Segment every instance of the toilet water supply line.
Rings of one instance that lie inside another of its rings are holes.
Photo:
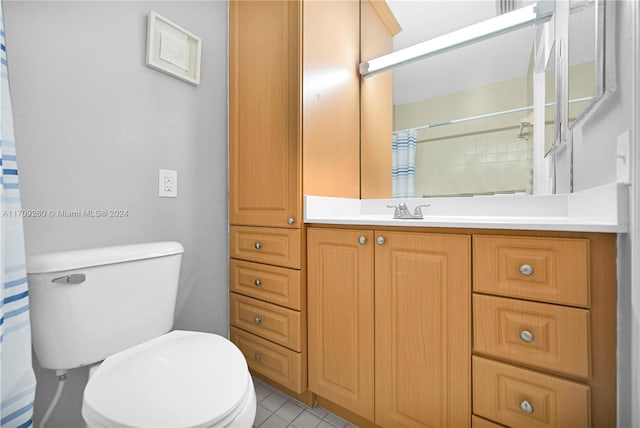
[[[56,391],[52,401],[49,406],[44,416],[39,425],[39,428],[44,428],[46,423],[51,415],[57,404],[64,388],[66,382],[67,374],[67,370],[56,370],[55,372],[58,379],[58,383]]]

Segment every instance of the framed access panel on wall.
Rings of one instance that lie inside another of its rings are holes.
[[[202,42],[199,37],[153,11],[149,15],[147,34],[147,44],[146,65],[157,70],[177,78],[193,85],[200,85],[201,48]]]

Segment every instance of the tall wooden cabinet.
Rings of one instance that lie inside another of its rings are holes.
[[[471,288],[470,235],[398,232],[386,230],[362,230],[310,228],[308,232],[309,372],[310,390],[381,426],[392,427],[460,427],[470,425],[471,406],[470,395],[471,322],[470,299]]]
[[[302,217],[302,193],[359,198],[359,76],[357,72],[359,57],[359,11],[357,2],[305,1],[231,0],[229,7],[229,147],[230,307],[231,338],[245,355],[252,371],[289,392],[302,393],[307,391],[306,368],[306,269],[305,230]]]

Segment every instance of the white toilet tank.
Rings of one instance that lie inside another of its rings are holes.
[[[183,246],[176,242],[158,242],[152,243],[109,247],[51,253],[27,257],[27,263],[33,346],[41,367],[48,369],[69,369],[95,363],[112,354],[168,332],[172,328]]]

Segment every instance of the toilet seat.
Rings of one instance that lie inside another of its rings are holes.
[[[91,376],[85,389],[82,410],[83,416],[90,426],[157,427],[181,427],[185,428],[208,427],[216,425],[225,426],[243,410],[254,394],[253,385],[244,357],[236,347],[226,339],[215,334],[181,331],[173,331],[108,357]]]

